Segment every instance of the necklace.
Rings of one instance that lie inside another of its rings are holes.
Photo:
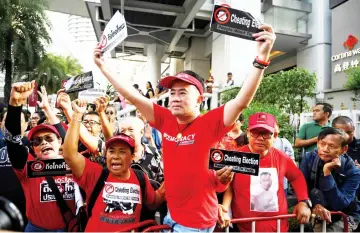
[[[179,125],[177,122],[177,127],[179,132],[176,137],[177,140],[181,139],[182,135],[182,132],[188,128],[198,117],[197,117],[194,119],[189,123],[181,130],[180,131]]]

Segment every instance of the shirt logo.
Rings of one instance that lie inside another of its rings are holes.
[[[187,145],[189,145],[194,144],[195,140],[195,138],[196,134],[194,133],[195,134],[184,135],[180,138],[179,139],[174,136],[171,136],[166,133],[164,133],[163,136],[165,139],[166,140],[170,142],[174,142],[177,143],[178,146]]]

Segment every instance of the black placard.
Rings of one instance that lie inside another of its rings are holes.
[[[64,159],[51,159],[47,160],[41,160],[27,161],[27,176],[28,178],[32,178],[48,176],[63,176],[67,174],[71,174],[71,171],[67,164],[66,164]]]
[[[262,31],[258,29],[260,22],[248,12],[238,10],[224,6],[214,5],[214,8],[212,16],[210,31],[237,37],[249,40],[255,40],[252,36],[252,34]]]
[[[65,88],[65,92],[68,93],[78,92],[81,91],[94,88],[94,78],[91,70],[88,72],[84,73],[71,78],[66,81]]]
[[[231,166],[233,167],[232,171],[236,173],[246,174],[258,176],[259,171],[260,159],[260,155],[258,154],[234,151],[230,151],[218,149],[210,149],[210,155],[209,168],[215,170],[219,170],[226,166]]]

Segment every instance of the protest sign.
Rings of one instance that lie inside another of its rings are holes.
[[[128,36],[126,22],[124,17],[118,10],[113,16],[106,26],[104,31],[101,37],[101,39],[100,43],[102,52],[104,53],[112,50]]]
[[[212,16],[210,31],[237,37],[249,40],[255,40],[252,35],[261,31],[257,28],[261,23],[254,17],[249,13],[244,11],[238,10],[224,6],[214,5],[214,8]]]
[[[94,86],[94,78],[91,70],[88,72],[84,73],[71,78],[67,80],[64,86],[65,90],[66,93],[70,93],[77,92],[93,88]]]
[[[28,178],[32,178],[48,176],[63,176],[67,174],[71,174],[71,171],[68,165],[66,164],[64,159],[51,159],[47,160],[39,160],[27,161],[27,176]]]
[[[233,167],[232,171],[236,173],[246,174],[253,175],[257,176],[259,172],[260,156],[259,154],[247,153],[245,152],[231,151],[216,149],[210,149],[210,155],[209,168],[215,170],[219,170],[226,166],[231,166]]]

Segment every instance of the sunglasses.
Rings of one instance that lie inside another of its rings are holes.
[[[115,113],[113,111],[109,111],[104,113],[107,115],[113,115]]]
[[[35,138],[34,140],[30,141],[30,144],[35,147],[40,145],[42,142],[44,140],[49,143],[53,142],[56,139],[51,135],[46,135],[44,136]]]
[[[272,137],[273,133],[269,132],[262,132],[250,131],[250,135],[255,138],[257,138],[261,135],[263,138],[264,139],[270,139]]]

